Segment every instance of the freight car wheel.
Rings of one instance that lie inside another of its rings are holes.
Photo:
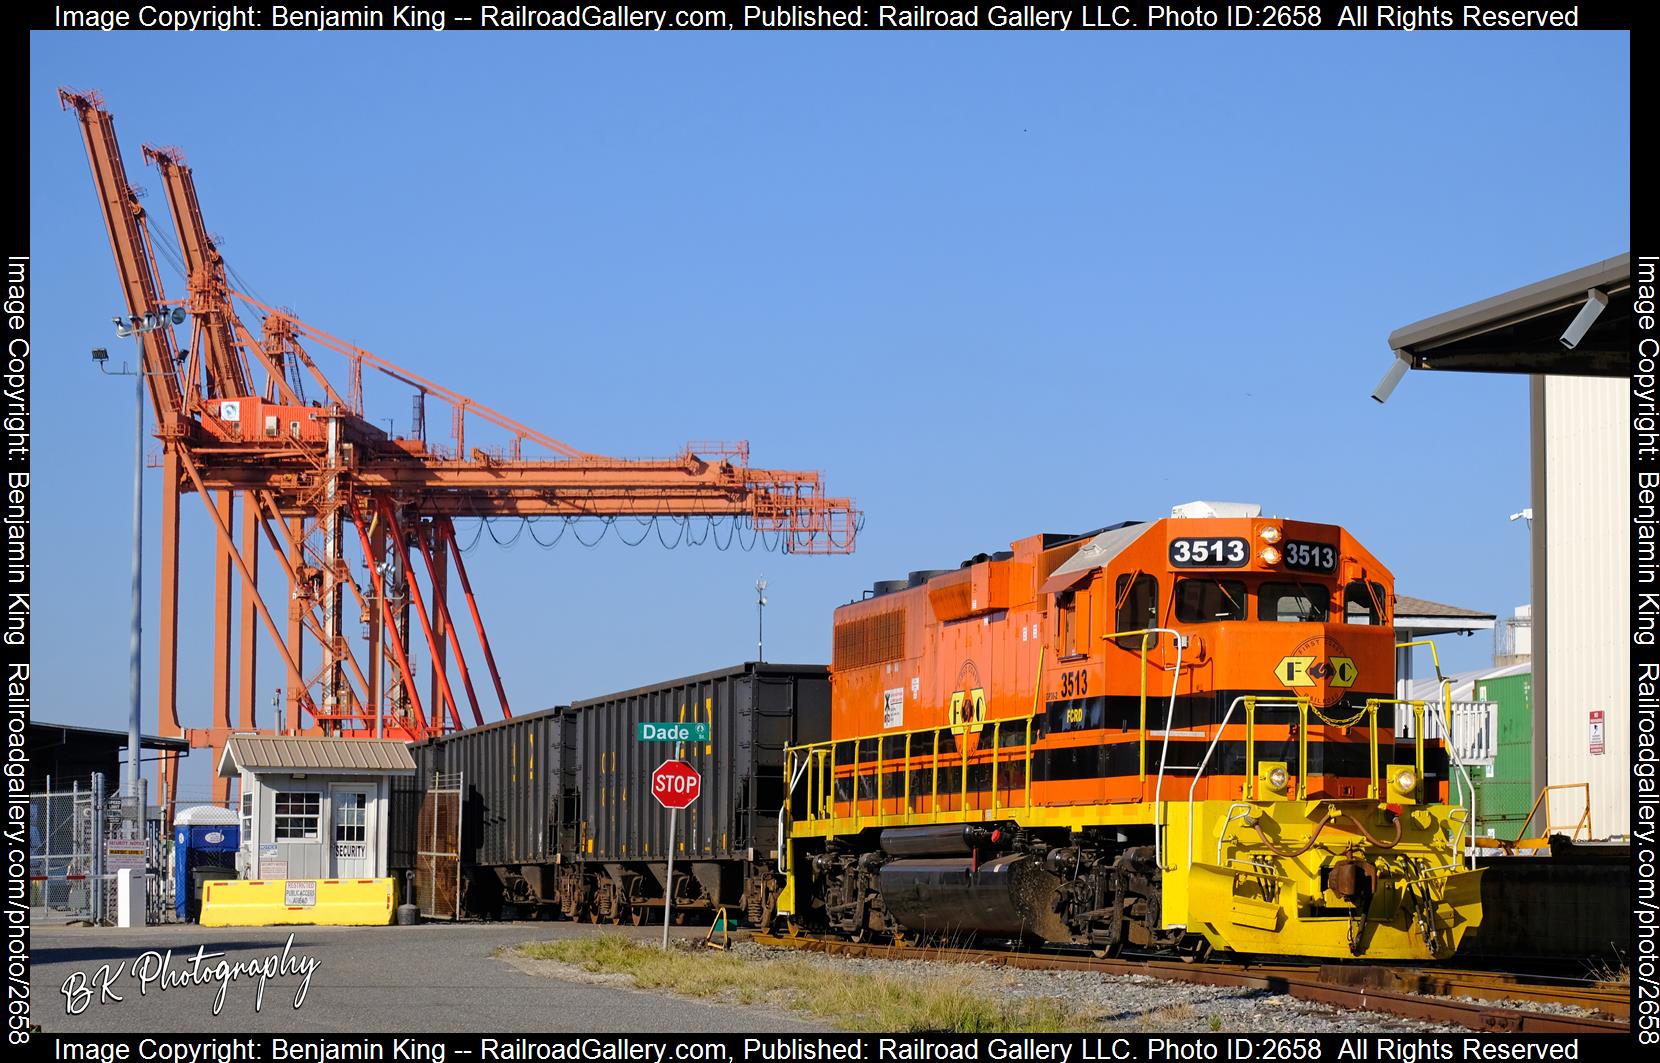
[[[629,919],[633,926],[638,927],[645,925],[646,921],[646,912],[644,908],[637,906],[631,906],[629,913]]]

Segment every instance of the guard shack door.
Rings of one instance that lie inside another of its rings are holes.
[[[332,877],[341,879],[376,877],[376,861],[373,846],[377,837],[375,820],[376,790],[374,784],[352,783],[337,783],[330,785]]]
[[[438,774],[423,798],[418,823],[415,899],[425,918],[458,919],[460,914],[460,862],[462,791],[462,776]]]

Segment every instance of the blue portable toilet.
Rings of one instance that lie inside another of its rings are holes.
[[[174,826],[175,907],[179,920],[189,920],[199,913],[200,882],[210,878],[234,878],[236,858],[240,842],[239,818],[235,810],[203,804],[185,809],[176,814]]]

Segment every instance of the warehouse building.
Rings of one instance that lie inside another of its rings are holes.
[[[1408,370],[1530,373],[1531,457],[1532,708],[1535,740],[1531,776],[1534,793],[1545,785],[1589,784],[1592,819],[1598,838],[1629,835],[1631,698],[1628,617],[1630,498],[1629,428],[1632,306],[1630,254],[1624,254],[1396,329],[1388,339],[1396,358],[1373,397],[1382,403]]]

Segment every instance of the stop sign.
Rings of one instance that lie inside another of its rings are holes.
[[[701,778],[698,772],[684,761],[669,759],[659,766],[652,775],[652,794],[662,806],[672,809],[685,808],[698,798],[701,786]]]

